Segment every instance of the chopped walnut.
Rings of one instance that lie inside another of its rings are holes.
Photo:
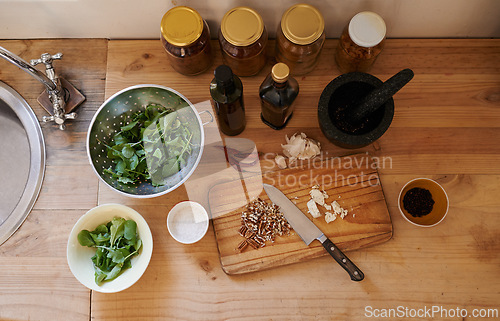
[[[275,204],[270,204],[258,198],[246,206],[246,210],[241,213],[241,225],[239,229],[239,234],[246,239],[238,245],[237,250],[241,252],[246,249],[249,244],[254,250],[265,246],[267,241],[274,242],[276,237],[289,235],[292,228],[289,224],[286,219]]]

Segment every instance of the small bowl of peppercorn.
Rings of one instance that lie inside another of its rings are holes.
[[[441,185],[432,179],[424,178],[417,178],[406,183],[399,194],[398,205],[400,211],[404,218],[411,223],[423,227],[431,227],[440,223],[445,217],[448,211],[449,205],[449,200],[446,192]]]

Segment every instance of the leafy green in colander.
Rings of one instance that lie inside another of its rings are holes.
[[[103,143],[107,148],[107,156],[114,163],[103,171],[110,175],[119,182],[125,184],[138,184],[145,181],[149,181],[155,186],[165,185],[168,178],[181,170],[187,163],[188,158],[193,149],[193,138],[195,134],[186,121],[182,120],[181,109],[177,110],[154,104],[149,104],[144,109],[134,113],[131,117],[131,121],[117,132],[109,144]]]

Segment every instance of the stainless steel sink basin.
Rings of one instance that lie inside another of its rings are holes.
[[[39,123],[33,111],[26,101],[12,88],[0,81],[0,245],[6,241],[19,227],[24,221],[32,209],[40,191],[44,175],[45,165],[45,144]]]

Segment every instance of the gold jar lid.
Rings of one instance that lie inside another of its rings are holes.
[[[289,76],[289,67],[284,63],[278,63],[273,66],[273,67],[271,71],[271,76],[274,81],[278,83],[281,83],[286,82]]]
[[[191,44],[197,40],[203,32],[204,24],[202,17],[197,11],[189,7],[183,6],[179,6],[173,8],[166,12],[161,21],[161,31],[162,35],[167,42],[175,46],[186,46]]]
[[[248,7],[236,7],[227,12],[222,19],[221,24],[221,33],[226,40],[233,45],[238,46],[247,46],[256,42],[261,36],[264,30],[264,24],[260,15],[254,10]]]
[[[318,39],[322,34],[324,30],[324,19],[320,12],[313,6],[306,4],[298,4],[289,8],[283,15],[281,21],[281,29],[286,38],[293,43],[300,45],[307,45],[312,43]]]

